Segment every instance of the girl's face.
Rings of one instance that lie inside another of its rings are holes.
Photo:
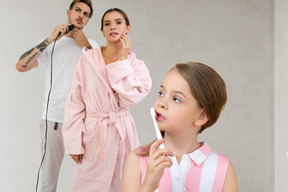
[[[119,41],[122,34],[127,34],[130,30],[130,26],[131,25],[127,26],[123,17],[119,12],[115,11],[114,12],[110,12],[105,15],[103,21],[103,35],[106,37],[107,41]]]
[[[200,107],[190,91],[190,87],[186,80],[175,70],[171,70],[173,71],[168,72],[164,78],[161,87],[160,85],[159,95],[154,105],[154,108],[156,112],[156,120],[160,130],[165,131],[170,133],[177,132],[184,129],[191,129],[191,127],[201,127],[203,118],[206,118],[206,115]]]

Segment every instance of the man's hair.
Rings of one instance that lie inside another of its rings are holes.
[[[68,9],[72,10],[75,4],[79,2],[82,2],[88,5],[90,9],[89,19],[90,18],[91,18],[93,14],[93,8],[92,1],[90,0],[73,0],[70,5],[70,8]]]

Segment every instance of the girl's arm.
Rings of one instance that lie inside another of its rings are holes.
[[[126,158],[123,170],[122,185],[122,192],[136,192],[139,190],[141,183],[141,176],[140,159],[139,155],[137,155],[135,151],[132,151]]]
[[[122,180],[122,192],[154,192],[158,188],[159,184],[164,172],[164,169],[172,166],[172,160],[167,156],[171,156],[175,155],[169,150],[165,149],[158,149],[159,145],[165,141],[163,139],[155,141],[151,146],[149,154],[149,158],[147,162],[146,175],[143,183],[141,186],[141,178],[140,157],[134,152],[130,153],[125,162]]]
[[[234,167],[231,162],[230,162],[228,166],[228,170],[227,171],[225,180],[223,190],[223,192],[238,192],[238,186],[237,182],[236,173]]]

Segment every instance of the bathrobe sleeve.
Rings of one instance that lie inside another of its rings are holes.
[[[152,86],[152,82],[150,74],[148,69],[143,61],[136,59],[136,56],[134,52],[129,52],[128,59],[120,61],[107,65],[108,77],[112,88],[117,92],[120,99],[119,105],[124,108],[129,108],[140,102],[149,92]]]
[[[71,89],[67,101],[65,109],[65,113],[64,122],[62,130],[64,140],[64,144],[66,153],[71,154],[84,154],[84,148],[82,144],[82,132],[85,126],[84,121],[85,116],[86,108],[85,104],[83,100],[82,93],[83,86],[82,85],[83,69],[82,64],[85,60],[83,54],[76,67],[74,74],[73,83],[72,81]]]

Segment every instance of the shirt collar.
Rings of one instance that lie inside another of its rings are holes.
[[[189,154],[188,155],[192,161],[194,161],[197,166],[199,166],[205,161],[209,154],[210,154],[211,150],[207,143],[203,143],[202,141],[201,145],[202,143],[201,147]]]

